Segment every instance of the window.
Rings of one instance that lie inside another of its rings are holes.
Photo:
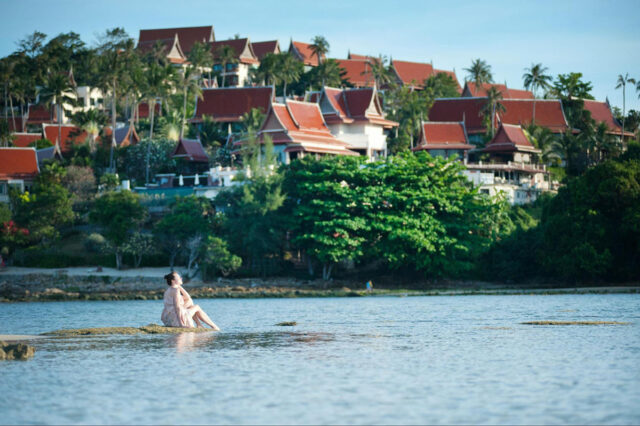
[[[78,99],[77,99],[79,104],[81,104],[84,108],[85,104],[85,98],[83,97],[78,97]]]
[[[7,193],[6,184],[4,183],[0,183],[0,195],[3,195]]]

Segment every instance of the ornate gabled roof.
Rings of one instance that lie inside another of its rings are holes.
[[[208,43],[215,41],[213,26],[202,26],[200,27],[189,27],[140,30],[139,42],[138,45],[152,41],[170,39],[174,37],[174,35],[178,35],[181,47],[186,54],[190,52],[192,47],[195,42]]]
[[[216,58],[217,50],[223,46],[229,46],[235,51],[237,60],[241,63],[246,64],[258,64],[259,61],[254,52],[251,44],[248,38],[243,38],[239,39],[231,39],[212,42],[210,45],[215,62]]]
[[[281,49],[277,40],[272,41],[254,42],[251,43],[253,51],[260,62],[263,58],[267,53],[275,53],[273,54],[281,53]]]
[[[494,137],[482,150],[484,152],[513,152],[518,151],[539,153],[540,151],[531,143],[520,125],[513,125],[502,123]]]
[[[208,162],[209,158],[204,149],[200,141],[196,139],[195,140],[187,139],[181,139],[178,143],[172,154],[172,157],[177,158],[184,158],[192,162]]]
[[[444,73],[450,76],[456,83],[458,85],[459,91],[461,90],[459,84],[456,74],[452,71],[440,70],[434,69],[432,64],[405,61],[391,60],[391,66],[398,79],[402,84],[418,88],[422,88],[425,80],[440,73]]]
[[[137,144],[140,140],[134,125],[131,122],[130,125],[116,128],[115,133],[116,144],[120,147],[124,147]],[[111,126],[104,128],[105,142],[111,144],[111,133],[112,135]]]
[[[489,89],[493,87],[499,91],[502,95],[503,99],[534,99],[533,93],[527,90],[511,89],[506,86],[506,84],[502,84],[484,83],[479,89],[474,82],[466,82],[461,97],[486,97]]]
[[[140,102],[138,105],[138,118],[150,118],[150,111],[149,104],[146,102]],[[154,117],[158,117],[161,113],[161,103],[159,102],[155,102],[154,105]]]
[[[178,34],[175,34],[173,37],[164,39],[151,40],[138,43],[138,49],[143,53],[147,53],[152,51],[154,47],[158,44],[162,45],[163,50],[166,54],[166,58],[170,63],[179,64],[184,64],[187,60],[186,56],[183,51],[180,44]]]
[[[61,138],[59,141],[59,128],[58,124],[43,124],[43,136],[59,148],[59,154],[66,154],[71,150],[72,146],[82,144],[86,142],[88,135],[85,131],[78,127],[73,125],[60,125],[60,132]]]
[[[590,112],[593,119],[599,123],[605,123],[609,129],[609,133],[621,136],[622,132],[622,126],[614,116],[608,103],[594,100],[588,100],[584,99],[584,109]],[[625,136],[634,136],[633,132],[625,131]]]
[[[396,127],[398,123],[385,119],[376,88],[346,89],[338,89],[325,87],[319,99],[320,108],[327,123],[339,123],[368,122],[372,124],[377,124],[387,128]]]
[[[27,119],[26,124],[32,124],[37,125],[45,123],[52,123],[57,121],[57,109],[52,106],[48,107],[43,104],[29,104],[27,110]]]
[[[254,108],[261,110],[261,112],[266,113],[270,106],[273,95],[273,89],[270,85],[265,87],[232,87],[205,89],[202,92],[202,97],[197,100],[194,117],[189,121],[194,122],[201,122],[205,116],[210,116],[214,121],[223,122],[236,122],[241,120],[243,115],[249,112]]]
[[[339,155],[358,155],[357,153],[349,150],[349,144],[336,138],[330,132],[324,120],[318,104],[314,103],[297,101],[288,101],[284,103],[272,103],[266,118],[258,134],[259,140],[263,141],[268,135],[276,145],[287,145],[287,152],[301,151],[306,152],[329,153]],[[240,145],[242,141],[234,143]]]
[[[317,57],[311,48],[311,44],[300,42],[295,41],[291,41],[289,49],[289,53],[293,54],[298,60],[302,61],[304,65],[313,66],[318,66],[319,62]],[[322,54],[322,59],[326,58]]]
[[[421,128],[421,142],[412,150],[416,151],[421,150],[469,150],[475,147],[469,143],[465,126],[463,122],[423,122]]]
[[[353,60],[361,60],[378,61],[379,59],[378,57],[372,56],[356,54],[349,52],[348,54],[348,58],[346,59]]]
[[[32,179],[39,173],[39,169],[36,152],[35,148],[21,148],[13,147],[11,148],[0,148],[0,179]]]
[[[42,133],[24,133],[19,132],[11,134],[15,137],[12,144],[16,147],[28,147],[32,143],[43,138]]]
[[[497,114],[496,124],[500,122],[517,125],[527,126],[533,122],[533,106],[535,101],[535,124],[548,128],[555,133],[562,133],[568,129],[568,125],[562,109],[561,100],[505,99],[499,102],[505,107],[506,111]],[[487,133],[483,121],[482,110],[487,102],[487,98],[462,97],[456,98],[436,99],[429,113],[429,121],[441,121],[454,122],[464,121],[468,134]]]
[[[375,81],[371,71],[371,66],[368,60],[353,59],[355,60],[347,59],[334,59],[345,72],[341,77],[342,79],[346,80],[355,87],[372,87],[375,85]]]

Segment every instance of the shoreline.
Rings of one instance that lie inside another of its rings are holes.
[[[606,286],[555,287],[548,284],[522,285],[474,281],[428,281],[415,283],[411,286],[375,284],[373,291],[366,291],[363,282],[351,280],[338,280],[327,282],[319,280],[306,280],[289,277],[276,277],[267,279],[249,278],[220,278],[213,282],[204,282],[195,278],[184,286],[194,298],[288,298],[311,297],[390,297],[492,295],[608,294],[615,293],[640,293],[640,283]],[[161,279],[169,268],[145,268],[120,271],[106,267],[101,272],[85,267],[54,269],[9,267],[0,272],[0,303],[42,301],[105,300],[162,300],[165,288]]]

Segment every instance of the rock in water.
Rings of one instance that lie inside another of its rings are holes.
[[[27,360],[35,355],[35,347],[20,343],[12,344],[8,344],[4,342],[0,342],[0,360]]]

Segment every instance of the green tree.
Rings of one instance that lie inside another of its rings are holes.
[[[496,114],[507,111],[506,110],[505,106],[500,102],[503,98],[502,94],[496,87],[492,86],[487,92],[487,100],[485,104],[481,110],[483,116],[490,126],[490,130],[491,138],[495,135],[495,122]]]
[[[187,56],[188,59],[192,66],[196,68],[199,72],[201,77],[204,70],[209,70],[209,81],[211,81],[211,68],[213,65],[213,55],[209,46],[202,42],[195,42]],[[202,81],[200,77],[199,82]]]
[[[322,36],[318,35],[313,38],[312,43],[309,47],[318,60],[318,64],[322,63],[325,56],[329,51],[330,45],[328,41]]]
[[[202,99],[202,90],[199,83],[199,72],[195,66],[186,67],[182,72],[177,73],[177,80],[176,85],[178,89],[182,91],[183,95],[182,124],[180,134],[180,139],[182,139],[184,135],[184,129],[187,125],[187,99],[190,94],[196,99]]]
[[[378,58],[371,58],[367,59],[368,67],[369,65],[371,75],[374,79],[375,85],[378,89],[382,88],[387,85],[393,81],[393,76],[390,70],[390,65],[388,60],[386,56],[380,55],[379,54]]]
[[[58,132],[58,137],[56,141],[56,146],[61,147],[63,144],[61,132],[63,110],[63,106],[66,102],[68,104],[74,102],[74,99],[70,96],[74,89],[68,75],[64,73],[54,72],[50,72],[47,77],[45,83],[45,87],[42,89],[41,100],[45,105],[51,105],[55,106],[57,110]]]
[[[287,53],[282,53],[279,55],[280,59],[278,66],[277,79],[283,83],[283,96],[287,98],[287,84],[298,81],[303,71],[303,66],[301,62],[297,60],[291,55]]]
[[[543,66],[541,63],[536,64],[532,64],[530,68],[525,68],[525,72],[523,75],[523,80],[525,89],[532,90],[534,94],[533,111],[533,117],[532,121],[535,125],[535,115],[536,105],[535,96],[538,89],[548,90],[551,86],[552,77],[546,74],[548,68]]]
[[[276,86],[278,83],[277,75],[281,59],[280,55],[272,53],[267,53],[262,59],[258,68],[250,69],[251,76],[251,80],[255,83],[259,84]]]
[[[222,65],[222,80],[221,87],[225,87],[227,68],[228,64],[236,64],[238,61],[238,55],[232,47],[228,45],[220,45],[214,54],[214,59],[215,63]]]
[[[629,84],[635,85],[636,83],[635,79],[629,77],[628,72],[624,75],[619,75],[617,80],[616,89],[622,88],[623,94],[623,100],[622,123],[622,138],[624,139],[625,124],[626,104],[626,85]]]
[[[96,199],[95,203],[90,215],[91,221],[103,228],[103,234],[110,244],[116,257],[117,270],[122,268],[122,256],[127,243],[130,238],[132,233],[138,231],[140,226],[147,216],[147,210],[140,202],[139,196],[129,191],[121,191],[117,192],[108,192]]]
[[[94,108],[84,111],[79,111],[72,115],[71,119],[73,124],[74,124],[83,130],[88,134],[91,153],[96,151],[96,140],[102,129],[108,123],[108,117],[102,112]]]
[[[176,161],[170,156],[175,148],[175,143],[165,138],[157,138],[154,142],[149,139],[143,139],[137,144],[120,149],[119,162],[122,175],[130,179],[135,181],[139,184],[146,181],[146,169],[140,165],[145,164],[148,156],[150,165],[149,172],[149,176],[154,176],[158,173],[169,173],[174,172],[176,165]]]
[[[242,259],[230,252],[227,247],[227,243],[221,238],[209,235],[203,243],[202,248],[203,278],[207,279],[211,272],[219,272],[225,277],[239,269],[242,264]]]
[[[156,251],[153,235],[149,234],[150,233],[134,232],[129,238],[123,246],[123,252],[131,255],[134,259],[134,267],[139,268],[141,264],[143,256],[151,254]]]
[[[341,86],[342,82],[342,76],[344,72],[343,68],[341,68],[336,60],[332,59],[326,59],[316,67],[314,67],[307,72],[307,79],[313,88],[321,90],[324,86],[337,87]]]
[[[491,66],[484,60],[478,58],[473,60],[470,67],[464,69],[468,74],[468,81],[474,82],[477,90],[481,89],[485,83],[493,83],[493,77],[491,71]]]
[[[592,89],[592,84],[589,82],[582,81],[582,73],[573,72],[568,74],[559,74],[553,84],[551,94],[564,100],[583,99],[593,99],[593,97],[590,93]]]
[[[423,84],[424,90],[429,96],[429,97],[434,99],[439,98],[448,98],[459,97],[460,95],[457,82],[449,75],[445,73],[438,73],[426,79]]]

